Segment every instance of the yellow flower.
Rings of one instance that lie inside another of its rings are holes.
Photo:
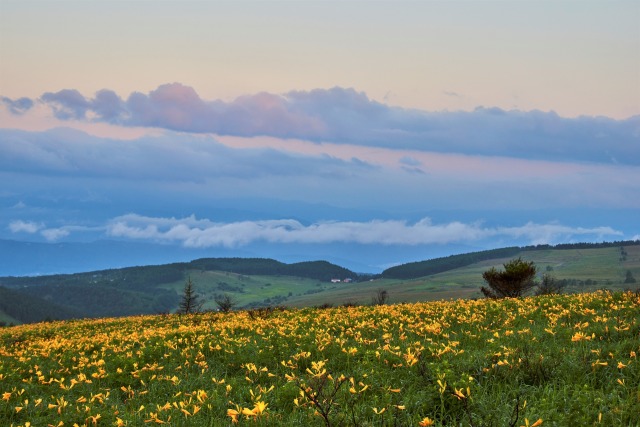
[[[383,409],[379,410],[375,407],[372,408],[374,412],[376,415],[380,415],[384,413],[386,410],[386,408],[381,408]]]
[[[157,424],[165,424],[166,422],[158,418],[158,417],[157,413],[151,413],[150,416],[150,418],[146,420],[144,420],[145,423],[149,423],[153,422]]]
[[[263,413],[267,406],[269,405],[262,401],[259,401],[255,403],[253,410],[254,414],[258,415]]]
[[[460,400],[465,399],[466,399],[467,396],[464,395],[464,393],[463,389],[455,389],[454,396]]]
[[[101,416],[102,415],[98,414],[94,416],[89,416],[87,419],[87,423],[90,419],[94,426],[97,426],[97,423]]]
[[[227,412],[227,416],[229,416],[230,417],[232,422],[234,423],[238,423],[238,417],[239,413],[237,410],[233,409],[228,409]]]
[[[422,421],[419,422],[419,426],[423,427],[432,426],[434,423],[434,421],[428,417],[424,417]]]
[[[591,337],[581,332],[576,332],[572,337],[572,342],[576,342],[584,340],[591,340]]]
[[[528,419],[525,418],[525,425],[519,426],[522,427],[537,427],[541,425],[542,425],[543,421],[542,419],[538,419],[537,421],[532,424],[530,424]]]

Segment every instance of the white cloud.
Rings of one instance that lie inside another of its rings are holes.
[[[48,241],[53,242],[51,241],[56,241],[64,237],[67,237],[70,233],[70,229],[62,227],[63,228],[52,228],[46,229],[41,231],[41,235]]]
[[[395,245],[415,245],[461,243],[477,242],[489,238],[525,239],[532,244],[552,243],[587,236],[598,239],[608,236],[619,236],[623,234],[611,227],[577,228],[556,224],[538,224],[530,222],[518,227],[486,227],[479,223],[454,222],[435,224],[428,218],[412,223],[398,220],[346,221],[318,222],[307,225],[292,219],[269,220],[220,223],[202,219],[196,219],[194,215],[184,218],[156,218],[132,214],[114,218],[107,227],[107,232],[110,236],[127,238],[180,243],[187,247],[211,247],[215,246],[234,247],[241,246],[260,241],[271,243],[299,243],[314,244],[347,243]]]
[[[533,244],[548,244],[559,241],[571,241],[573,237],[584,236],[593,236],[598,240],[604,240],[605,236],[621,236],[624,234],[609,227],[597,227],[593,228],[571,227],[560,224],[537,224],[529,222],[524,225],[519,227],[502,227],[497,229],[500,235],[508,236],[514,238],[526,238]]]
[[[12,221],[9,225],[9,230],[14,233],[18,233],[22,232],[26,233],[33,234],[37,232],[44,227],[44,224],[30,221],[15,220],[17,221]]]

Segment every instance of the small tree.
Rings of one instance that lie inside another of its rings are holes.
[[[630,270],[627,270],[624,282],[625,284],[629,284],[636,283],[636,280]]]
[[[387,290],[381,288],[377,290],[375,295],[372,298],[372,304],[375,305],[384,305],[388,302],[389,296]]]
[[[552,276],[548,274],[543,274],[541,283],[537,285],[537,288],[534,295],[547,295],[558,294],[562,293],[562,291],[564,284],[558,281]]]
[[[536,285],[534,280],[537,270],[533,262],[522,261],[521,257],[508,262],[503,265],[505,271],[499,271],[493,267],[482,274],[483,278],[487,283],[489,287],[481,287],[482,293],[489,298],[497,298],[518,297],[524,295]]]
[[[231,296],[227,294],[222,295],[216,295],[214,300],[218,307],[220,311],[226,313],[232,310],[237,304],[236,300]]]
[[[199,300],[199,296],[195,292],[195,288],[190,276],[189,276],[185,284],[183,291],[182,299],[179,305],[178,313],[183,314],[195,313],[200,311],[202,304]]]

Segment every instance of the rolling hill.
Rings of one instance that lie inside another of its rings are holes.
[[[225,294],[230,295],[243,308],[283,305],[300,307],[327,304],[369,304],[377,289],[387,289],[391,302],[410,302],[443,299],[480,297],[479,288],[483,283],[481,273],[493,266],[498,267],[510,259],[519,257],[535,263],[540,274],[548,273],[563,283],[567,292],[582,292],[602,288],[621,289],[638,287],[627,278],[640,278],[640,241],[548,246],[511,247],[444,257],[389,268],[379,275],[359,275],[345,268],[323,261],[304,262],[289,264],[266,258],[203,258],[188,262],[107,270],[73,274],[30,277],[0,277],[0,321],[10,323],[78,317],[107,317],[172,312],[178,305],[185,281],[189,277],[193,280],[204,309],[216,309],[215,297]]]

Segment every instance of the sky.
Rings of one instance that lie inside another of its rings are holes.
[[[288,259],[329,257],[339,251],[342,261],[376,272],[385,266],[463,251],[514,245],[640,239],[640,31],[639,1],[303,1],[24,1],[0,0],[0,239],[53,243],[110,239],[232,253],[241,249],[256,257],[277,254]]]

